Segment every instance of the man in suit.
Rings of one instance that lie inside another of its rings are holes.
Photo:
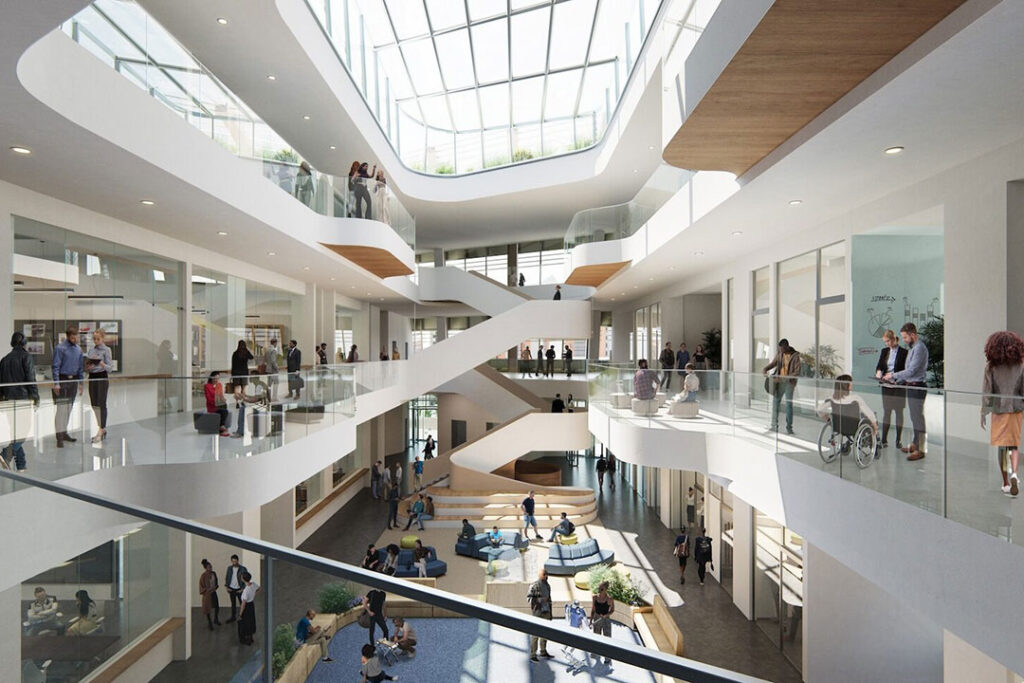
[[[301,369],[301,350],[297,348],[297,341],[293,339],[289,341],[289,346],[287,354],[287,363],[289,398],[299,399],[302,383],[302,379],[298,374]]]
[[[906,392],[894,387],[882,386],[882,447],[889,446],[889,414],[894,412],[896,419],[896,449],[903,449],[903,410],[906,406]],[[881,379],[889,373],[898,373],[906,368],[906,349],[899,345],[899,339],[892,330],[887,330],[882,336],[882,340],[886,344],[879,356],[879,364],[874,370],[874,377]]]
[[[230,563],[224,574],[225,584],[230,598],[231,610],[231,615],[226,623],[230,623],[236,621],[238,612],[238,606],[242,591],[245,587],[245,583],[242,579],[242,574],[248,573],[247,568],[239,563],[239,557],[234,553],[230,559]]]
[[[883,421],[881,447],[887,447],[890,424],[890,413],[895,413],[895,435],[896,447],[902,449],[903,412],[906,404],[906,392],[898,388],[883,385],[882,389]],[[907,354],[907,350],[900,346],[898,338],[893,330],[886,330],[883,335],[884,346],[880,353],[876,369],[875,377],[880,379],[887,374],[901,371],[905,369]]]

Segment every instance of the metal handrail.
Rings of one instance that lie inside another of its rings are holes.
[[[288,562],[310,570],[391,592],[397,595],[507,628],[644,668],[650,671],[696,683],[731,681],[757,683],[760,679],[681,657],[646,648],[626,647],[613,640],[576,629],[568,629],[553,625],[551,621],[528,616],[476,600],[347,564],[146,508],[134,506],[59,484],[0,469],[0,477],[110,510],[257,553],[265,558]],[[264,577],[265,600],[272,605],[273,582]],[[272,618],[267,617],[266,630],[273,632]],[[269,666],[264,672],[265,680],[269,680]]]

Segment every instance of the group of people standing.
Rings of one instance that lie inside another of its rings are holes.
[[[535,360],[530,344],[523,344],[520,351],[519,360],[522,365],[524,375],[531,377],[553,377],[555,373],[555,361],[558,355],[554,345],[550,345],[546,350],[540,344]],[[573,358],[574,354],[571,346],[565,344],[560,357],[563,361],[562,369],[568,379],[573,374]]]
[[[238,639],[241,644],[252,645],[256,629],[255,607],[254,603],[256,595],[260,588],[253,580],[247,568],[240,563],[238,555],[233,553],[230,558],[230,563],[224,572],[225,586],[230,599],[231,615],[226,623],[237,622]],[[209,631],[221,625],[219,617],[220,604],[218,595],[219,585],[217,575],[209,561],[205,558],[200,561],[203,568],[199,581],[199,591],[202,601],[202,612],[207,621]]]
[[[671,380],[674,375],[679,377],[681,383],[685,382],[685,378],[697,371],[708,369],[707,357],[703,345],[698,344],[691,356],[686,343],[680,343],[677,350],[673,350],[673,345],[669,340],[665,345],[658,358],[663,373],[659,381],[659,386],[667,391],[671,389]],[[685,387],[681,386],[682,390],[686,391]]]
[[[348,187],[350,194],[350,209],[349,213],[351,217],[379,220],[390,225],[390,209],[387,193],[387,183],[384,172],[375,165],[370,169],[368,162],[352,161],[348,178]]]

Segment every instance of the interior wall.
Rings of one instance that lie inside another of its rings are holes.
[[[467,442],[478,438],[487,432],[486,426],[488,422],[496,423],[501,422],[499,418],[482,409],[478,405],[460,394],[438,393],[438,435],[437,439],[439,455],[451,449],[452,439],[451,420],[464,420],[466,424],[466,432]]]
[[[383,416],[384,424],[384,449],[386,455],[391,455],[404,453],[406,448],[406,420],[408,413],[407,404],[403,404],[389,411]]]
[[[992,659],[946,629],[943,634],[943,683],[1023,683],[1024,678]]]
[[[1024,260],[1024,179],[1007,183],[1006,263],[1007,321],[1007,329],[1024,332],[1024,297],[1016,296],[1024,290],[1024,270],[1019,266]]]
[[[929,683],[943,679],[943,629],[815,546],[805,543],[804,580],[804,615],[803,632],[805,657],[804,678],[809,683],[830,683],[892,681]]]

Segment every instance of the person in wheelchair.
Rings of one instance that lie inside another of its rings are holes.
[[[864,458],[878,458],[877,445],[877,422],[875,414],[862,397],[852,391],[852,376],[844,374],[836,378],[833,396],[819,403],[817,412],[826,422],[819,439],[819,448],[822,458],[829,462],[834,458],[837,453],[848,454],[854,446],[865,451]],[[861,453],[857,453],[860,464]]]

